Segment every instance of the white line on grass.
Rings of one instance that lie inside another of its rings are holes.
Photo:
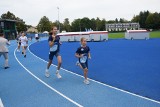
[[[4,107],[3,103],[2,102],[1,97],[0,99],[0,107]]]
[[[15,53],[16,49],[15,48],[14,53],[15,58],[20,65],[32,76],[38,80],[40,82],[46,86],[50,89],[58,94],[72,103],[79,107],[83,107],[83,106],[74,101],[60,92],[49,85],[36,76],[23,65],[18,59]]]
[[[139,95],[138,95],[134,93],[129,92],[118,88],[114,87],[110,85],[105,84],[95,80],[91,79],[88,79],[96,83],[106,86],[119,91],[132,95],[140,98],[154,102],[160,104],[160,102],[146,97]],[[32,44],[28,47],[28,50],[32,55],[41,60],[44,62],[49,63],[47,61],[37,56],[31,52],[29,48]],[[60,68],[63,70],[67,72],[75,75],[80,77],[84,78],[84,77],[71,71],[67,70],[63,68]],[[52,64],[53,66],[58,67],[56,65]]]

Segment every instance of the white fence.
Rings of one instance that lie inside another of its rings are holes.
[[[132,39],[130,40],[137,39],[147,39],[145,40],[149,39],[149,32],[146,30],[127,30],[125,33],[125,39]]]
[[[93,31],[89,32],[69,32],[56,34],[59,35],[61,37],[61,41],[80,41],[81,38],[84,37],[88,40],[86,41],[103,41],[108,40],[108,32],[106,31]]]

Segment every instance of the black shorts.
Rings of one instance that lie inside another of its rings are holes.
[[[21,46],[21,42],[19,42],[19,46]]]
[[[84,62],[86,63],[80,63],[83,69],[87,68],[88,70],[88,61]]]
[[[36,40],[40,39],[38,38],[40,37],[36,37]]]
[[[56,56],[56,57],[60,56],[59,52],[49,52],[49,59],[52,60],[53,60],[53,57]]]

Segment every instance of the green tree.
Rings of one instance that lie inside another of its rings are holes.
[[[101,21],[98,16],[96,19],[96,31],[99,31],[101,28]]]
[[[88,29],[92,28],[92,23],[90,19],[86,17],[85,17],[81,19],[75,19],[71,24],[72,31],[86,31],[84,30]]]
[[[96,19],[92,18],[91,21],[91,26],[92,30],[94,30],[95,32],[96,28]]]
[[[71,31],[75,31],[73,32],[77,31],[81,31],[81,19],[75,19],[71,24]]]
[[[145,25],[146,23],[146,28],[151,29],[159,29],[160,27],[160,15],[156,12],[154,13],[150,13],[146,20]]]
[[[132,22],[137,22],[137,24],[140,20],[140,19],[139,15],[137,15],[133,17],[131,21]]]
[[[75,19],[71,24],[72,31],[85,31],[86,29],[90,29],[90,28],[95,31],[102,31],[106,29],[105,27],[106,21],[105,19],[100,20],[98,17],[95,19],[94,18],[90,19],[86,17],[85,17],[81,19]]]
[[[16,23],[17,29],[18,32],[25,31],[27,31],[27,26],[23,20],[22,22],[18,22]]]
[[[50,19],[45,16],[43,16],[40,20],[37,26],[38,31],[41,32],[48,31],[48,33],[51,29],[51,27],[52,23],[48,20]]]
[[[85,17],[80,20],[81,30],[84,31],[87,29],[89,29],[93,26],[90,25],[92,25],[91,20],[87,17]]]
[[[64,18],[63,29],[64,30],[66,31],[69,32],[71,31],[71,26],[68,18],[66,18],[65,20]]]
[[[111,24],[116,22],[115,21],[115,20],[110,20],[105,23]]]
[[[22,31],[26,31],[27,30],[27,26],[23,20],[18,17],[17,17],[12,13],[9,11],[8,12],[1,15],[1,19],[5,19],[16,20],[17,21],[16,24],[17,30],[18,32]]]
[[[115,19],[115,23],[118,23],[119,22],[117,18]]]
[[[3,19],[6,19],[17,20],[16,16],[12,13],[9,11],[8,12],[1,15],[2,20]]]
[[[122,23],[128,23],[129,21],[123,18],[120,18],[119,22]]]
[[[139,23],[141,28],[146,28],[146,20],[148,16],[150,13],[148,10],[143,12],[141,11],[139,14]]]
[[[107,20],[103,19],[102,18],[101,23],[100,31],[105,31],[106,29],[106,21]]]

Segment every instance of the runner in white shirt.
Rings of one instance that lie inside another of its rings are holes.
[[[35,37],[36,41],[39,42],[39,37],[37,33],[36,32]]]
[[[22,51],[22,55],[23,53],[25,58],[26,56],[26,50],[28,46],[28,40],[26,36],[25,37],[25,33],[22,33],[22,36],[18,39],[20,39],[22,48],[23,50]]]
[[[19,39],[21,36],[21,31],[17,36],[16,38],[18,46],[17,48],[17,52],[20,52],[21,41]]]
[[[5,67],[5,69],[9,68],[8,63],[8,50],[7,45],[10,45],[10,42],[6,39],[4,37],[3,33],[0,32],[0,58],[2,54],[3,55],[5,59],[4,69]]]

